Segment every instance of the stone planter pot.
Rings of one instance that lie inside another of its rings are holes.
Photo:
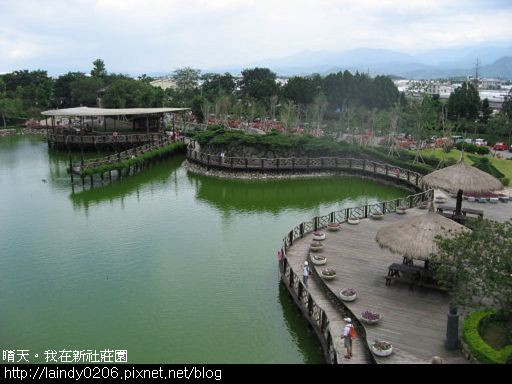
[[[385,217],[384,216],[381,212],[373,212],[375,213],[370,213],[370,217],[375,220],[381,220]]]
[[[499,202],[499,198],[492,197],[490,198],[489,199],[490,203],[495,204],[497,204]]]
[[[345,295],[341,292],[343,292],[343,289],[339,294],[341,299],[346,302],[351,302],[357,299],[357,294],[351,295]]]
[[[340,230],[341,228],[340,224],[338,223],[329,223],[327,227],[327,230],[331,232],[335,232]]]
[[[377,324],[382,318],[383,317],[379,314],[376,313],[374,314],[379,316],[379,317],[375,319],[370,319],[365,317],[363,312],[361,316],[361,321],[362,321],[367,324],[372,325]]]
[[[435,197],[435,203],[446,203],[447,199],[444,197],[438,196],[440,197]]]
[[[418,207],[420,209],[426,209],[428,208],[428,204],[430,203],[427,202],[423,202],[419,204]]]
[[[336,278],[336,273],[333,275],[325,275],[324,272],[326,270],[322,270],[320,274],[323,279],[326,280],[332,280]]]
[[[396,213],[399,214],[406,214],[407,208],[403,207],[397,207],[396,209]]]
[[[328,259],[320,255],[311,255],[310,257],[313,264],[316,265],[325,265]],[[318,256],[318,260],[317,258]]]
[[[348,224],[352,225],[356,225],[360,223],[360,219],[358,218],[349,218],[347,221]]]
[[[322,243],[314,241],[310,244],[310,251],[315,252],[321,252],[323,250],[323,246]]]
[[[468,202],[476,202],[476,198],[472,196],[470,196],[467,198]]]
[[[321,241],[325,240],[326,236],[325,233],[321,232],[314,232],[313,235],[313,240],[316,241]]]
[[[372,345],[371,343],[370,348],[373,354],[380,357],[386,357],[391,355],[393,350],[393,348],[391,344],[389,343],[390,344],[390,348],[385,350],[382,350],[375,347],[373,343]]]

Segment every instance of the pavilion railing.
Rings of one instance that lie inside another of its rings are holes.
[[[115,136],[111,133],[105,134],[86,135],[55,133],[48,129],[47,140],[52,143],[67,145],[72,144],[91,144],[95,145],[102,144],[131,144],[157,142],[164,135],[159,133],[131,134],[119,134]]]
[[[228,157],[215,154],[209,154],[196,150],[189,146],[187,153],[187,158],[192,161],[210,167],[242,171],[301,171],[352,170],[375,176],[383,176],[391,180],[397,180],[421,190],[422,175],[420,173],[395,166],[364,159],[336,157],[326,157],[304,158],[300,157],[282,158],[258,158]]]

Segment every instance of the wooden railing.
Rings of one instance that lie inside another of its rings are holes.
[[[243,171],[271,171],[275,172],[284,171],[288,172],[292,171],[318,171],[341,170],[348,170],[359,171],[371,175],[379,175],[387,178],[404,182],[416,188],[420,189],[422,176],[420,173],[395,166],[376,162],[364,159],[333,157],[299,158],[255,158],[233,157],[225,157],[215,154],[209,154],[201,152],[189,147],[187,151],[187,158],[192,161],[210,167]]]
[[[313,328],[322,345],[325,357],[328,362],[334,364],[338,364],[338,353],[334,345],[334,339],[329,324],[329,320],[325,312],[315,301],[302,282],[300,276],[295,273],[290,265],[285,255],[280,262],[280,268],[282,279],[293,299]]]
[[[112,164],[140,156],[147,152],[164,147],[177,141],[178,140],[172,140],[167,136],[160,136],[156,142],[136,147],[120,152],[100,158],[85,160],[77,164],[71,164],[71,168],[76,175],[88,169],[100,166]],[[178,141],[183,142],[183,138]]]
[[[283,238],[281,251],[284,265],[289,265],[288,260],[286,255],[289,248],[296,240],[301,239],[307,234],[326,227],[331,223],[344,223],[350,218],[367,218],[371,213],[378,212],[387,213],[396,212],[396,208],[400,206],[410,208],[416,207],[420,204],[426,201],[432,201],[434,197],[434,190],[430,189],[416,194],[405,197],[387,201],[364,205],[359,207],[349,208],[339,211],[332,212],[327,215],[319,216],[315,217],[308,221],[299,224],[289,231],[287,235]],[[364,326],[358,321],[356,316],[352,313],[339,297],[334,294],[327,286],[324,281],[313,268],[313,277],[317,282],[333,305],[342,313],[344,317],[348,316],[354,319],[354,324],[357,329],[359,337],[364,341],[365,350],[368,355],[371,362],[375,362],[373,355],[370,351],[368,343],[366,339],[366,332]],[[293,272],[287,275],[282,272],[282,279],[286,281]],[[303,293],[303,295],[309,295],[309,293]]]
[[[62,144],[66,145],[71,144],[91,144],[95,145],[102,144],[127,144],[148,143],[158,141],[163,135],[159,133],[131,134],[119,134],[115,136],[111,133],[107,134],[87,135],[54,133],[49,130],[47,136],[48,141],[52,143]]]

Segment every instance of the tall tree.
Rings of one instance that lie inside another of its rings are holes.
[[[192,89],[197,88],[200,77],[201,71],[197,69],[194,69],[190,67],[183,67],[185,68],[176,69],[173,73],[172,77],[176,83],[178,90],[183,91]]]
[[[477,119],[480,108],[480,99],[478,91],[472,83],[468,81],[466,81],[459,87],[455,89],[449,97],[447,106],[448,108],[448,116],[450,119],[455,121],[462,118],[473,121]]]
[[[91,76],[98,78],[105,78],[107,75],[106,67],[104,61],[101,59],[97,59],[93,61],[93,68],[91,71]]]
[[[267,105],[269,104],[270,97],[279,94],[279,87],[276,81],[276,74],[267,68],[256,68],[252,69],[247,69],[242,72],[242,78],[239,84],[241,95],[245,98],[252,98]]]
[[[482,102],[481,111],[482,113],[481,120],[485,125],[488,122],[492,114],[492,110],[490,107],[488,98],[484,98]]]

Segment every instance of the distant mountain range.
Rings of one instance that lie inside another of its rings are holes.
[[[479,61],[479,76],[486,77],[498,77],[512,80],[512,45],[478,45],[431,50],[415,54],[408,54],[396,51],[383,49],[359,48],[339,52],[321,51],[304,51],[285,57],[263,60],[245,65],[211,69],[209,71],[239,73],[243,68],[262,67],[267,67],[282,76],[304,75],[314,73],[326,74],[346,69],[350,71],[369,72],[372,76],[381,74],[398,76],[413,79],[423,79],[452,77],[474,75],[477,57]]]

